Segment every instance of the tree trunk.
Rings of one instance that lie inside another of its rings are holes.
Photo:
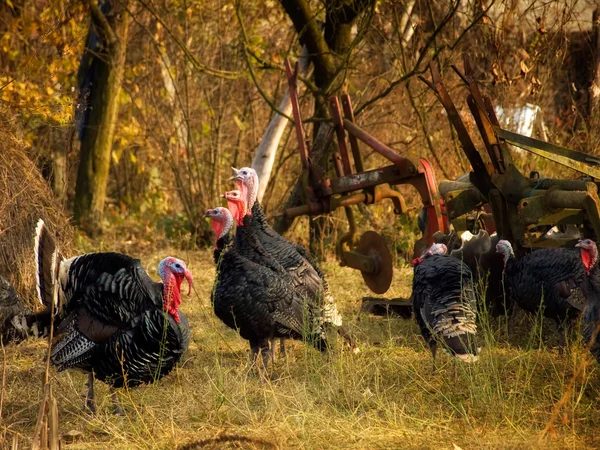
[[[268,184],[280,141],[284,131],[288,124],[288,119],[275,112],[267,127],[262,139],[258,147],[252,163],[252,168],[256,170],[260,181],[258,193],[258,200],[261,201]],[[292,106],[288,87],[278,109],[290,117],[292,113]],[[308,71],[309,61],[307,49],[304,45],[302,51],[299,61],[299,73],[304,74]]]
[[[94,0],[90,0],[93,20],[91,27],[95,27],[102,41],[99,54],[92,55],[93,61],[89,70],[94,70],[94,80],[89,97],[89,114],[87,122],[82,130],[80,152],[80,162],[77,177],[74,205],[74,217],[77,224],[85,231],[93,235],[100,232],[110,165],[113,137],[118,115],[119,97],[124,70],[126,55],[127,32],[129,20],[126,1],[115,2],[111,11],[103,16]]]
[[[311,155],[312,163],[319,167],[324,164],[329,148],[333,141],[334,129],[328,124],[324,123],[319,127],[319,131],[314,141]],[[306,193],[305,177],[301,176],[297,181],[289,197],[284,209],[301,205]],[[293,223],[294,219],[286,216],[281,215],[276,218],[274,225],[274,230],[281,234],[288,230]]]
[[[324,1],[326,22],[323,28],[319,26],[316,19],[317,15],[312,9],[308,0],[279,0],[293,23],[301,43],[308,49],[314,68],[314,82],[320,92],[315,94],[315,117],[328,117],[327,108],[322,99],[326,99],[340,89],[343,83],[344,70],[339,70],[342,64],[349,60],[346,55],[352,51],[353,44],[352,27],[357,17],[369,8],[374,5],[375,0],[328,0]],[[317,145],[316,137],[312,150],[320,152],[319,158],[311,154],[312,164],[326,171],[327,160],[333,149],[331,141],[325,146]],[[300,205],[305,189],[302,177],[297,182],[285,205],[285,209]],[[279,217],[275,223],[275,230],[282,234],[290,227],[293,221],[286,217]],[[322,125],[316,122],[313,136],[318,136],[321,132]],[[317,236],[320,231],[315,230]]]

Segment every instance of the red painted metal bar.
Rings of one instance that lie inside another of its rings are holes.
[[[420,171],[424,176],[427,189],[429,206],[427,205],[425,199],[423,199],[427,212],[427,223],[425,232],[423,237],[430,246],[433,242],[433,234],[437,231],[445,232],[447,228],[447,218],[442,215],[436,181],[434,172],[431,166],[427,160],[423,158],[419,159],[422,168]]]
[[[364,172],[364,167],[358,141],[355,136],[350,133],[348,137],[349,139],[351,148],[354,161],[355,168],[357,172]],[[341,95],[341,100],[345,118],[354,123],[355,119],[352,105],[350,97],[347,93]]]
[[[346,143],[345,131],[344,128],[340,105],[337,97],[331,97],[329,100],[329,105],[335,128],[338,141],[338,145],[342,162],[343,173],[338,175],[350,175],[352,171],[347,148]]]
[[[403,172],[405,171],[416,174],[417,170],[412,161],[399,155],[393,150],[375,138],[347,119],[343,120],[345,130],[363,142],[390,161],[399,167]]]
[[[308,149],[305,137],[305,132],[303,127],[298,98],[297,89],[298,63],[296,62],[293,73],[292,71],[291,64],[287,58],[285,62],[287,76],[289,85],[290,96],[293,112],[294,122],[303,169],[310,170],[310,165]]]

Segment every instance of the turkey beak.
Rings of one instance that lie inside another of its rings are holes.
[[[211,211],[210,209],[208,210],[204,213],[203,218],[206,218],[211,216],[212,209]]]
[[[239,172],[239,170],[233,167],[231,167],[232,171],[233,171],[233,175],[229,178],[230,182],[232,180],[236,180],[240,179]]]
[[[583,241],[580,240],[575,246],[576,248],[580,248],[583,247]]]
[[[192,274],[190,270],[186,268],[184,272],[184,276],[188,284],[188,296],[190,296],[192,291],[193,283],[193,278]]]

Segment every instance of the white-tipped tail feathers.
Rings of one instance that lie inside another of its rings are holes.
[[[39,219],[36,227],[34,247],[36,266],[36,290],[41,304],[45,306],[50,305],[54,297],[54,288],[57,278],[58,267],[62,261],[62,257],[59,252],[53,237],[49,232],[43,220]]]

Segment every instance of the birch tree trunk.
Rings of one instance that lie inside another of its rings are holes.
[[[281,138],[289,121],[283,116],[275,112],[267,127],[260,143],[258,147],[251,167],[256,170],[260,182],[258,192],[258,200],[261,201],[267,187]],[[299,62],[299,73],[303,75],[307,73],[310,60],[306,46],[303,46]],[[292,106],[288,87],[278,109],[290,117],[292,114]]]

